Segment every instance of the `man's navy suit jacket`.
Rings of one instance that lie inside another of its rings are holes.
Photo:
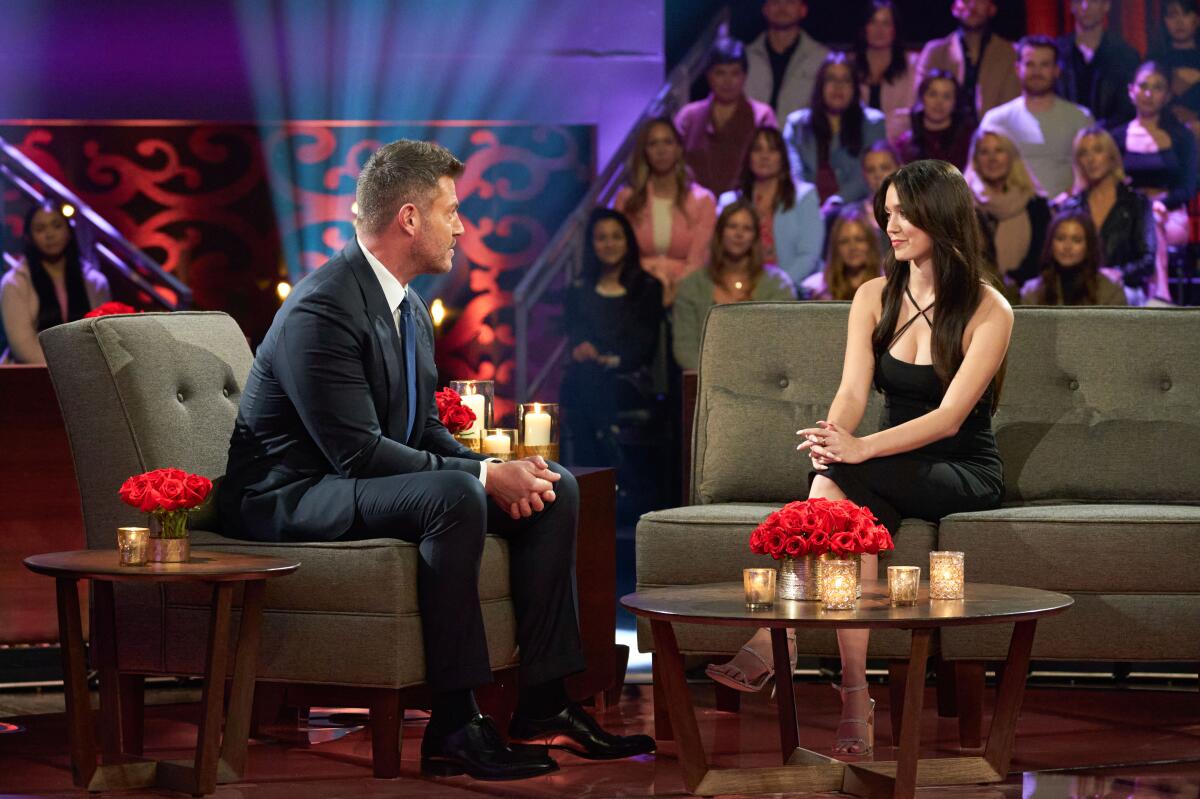
[[[242,396],[231,442],[226,475],[217,496],[223,531],[233,537],[272,541],[334,540],[348,531],[355,518],[355,480],[452,468],[479,476],[483,457],[460,444],[441,424],[434,399],[437,377],[434,356],[432,321],[425,303],[410,286],[408,291],[417,331],[417,403],[414,429],[406,441],[407,396],[404,357],[394,318],[378,280],[355,240],[343,251],[298,283],[281,308],[258,350]]]

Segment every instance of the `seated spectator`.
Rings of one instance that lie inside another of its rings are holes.
[[[829,54],[819,70],[811,101],[811,107],[798,110],[787,118],[784,135],[796,179],[815,184],[822,202],[836,193],[847,203],[865,199],[868,191],[860,170],[859,159],[862,152],[885,137],[883,112],[862,106],[855,74],[846,55],[834,52]]]
[[[1074,149],[1075,180],[1072,195],[1060,206],[1059,211],[1083,211],[1088,213],[1099,233],[1102,251],[1102,261],[1108,268],[1116,270],[1126,288],[1131,304],[1143,304],[1148,286],[1154,276],[1157,239],[1150,201],[1128,186],[1119,151],[1111,135],[1101,127],[1095,126],[1083,130],[1076,138]]]
[[[1162,65],[1169,73],[1171,91],[1174,98],[1170,108],[1178,120],[1188,125],[1196,135],[1200,137],[1200,124],[1197,120],[1200,115],[1200,15],[1196,0],[1165,0],[1162,4],[1162,26],[1159,45],[1148,54],[1148,59]]]
[[[1026,283],[1021,292],[1021,303],[1027,305],[1093,306],[1098,305],[1126,305],[1126,298],[1120,284],[1113,281],[1100,272],[1100,243],[1090,213],[1082,210],[1069,210],[1057,214],[1050,224],[1047,240],[1041,259],[1042,274]]]
[[[600,207],[592,212],[585,237],[582,273],[568,291],[565,318],[571,355],[562,382],[561,400],[565,410],[565,428],[571,449],[571,462],[579,465],[617,466],[615,442],[610,433],[619,411],[637,408],[644,400],[639,388],[650,383],[649,369],[658,345],[663,318],[661,285],[641,268],[632,227],[623,214]]]
[[[883,261],[877,232],[878,228],[873,216],[867,216],[859,205],[844,207],[836,217],[831,234],[830,254],[823,271],[814,274],[803,282],[801,293],[805,299],[851,301],[858,288],[867,281],[883,274]]]
[[[965,177],[987,222],[984,226],[995,248],[996,271],[1006,285],[1017,287],[1038,274],[1040,257],[1050,216],[1049,205],[1040,187],[1030,174],[1016,146],[1004,135],[982,127],[973,135]]]
[[[683,140],[685,159],[697,182],[717,195],[735,187],[738,175],[738,166],[756,128],[764,126],[777,127],[777,120],[771,107],[765,103],[747,97],[743,91],[746,81],[747,61],[743,44],[735,39],[719,39],[710,51],[706,74],[711,93],[707,98],[685,105],[676,116],[675,123]]]
[[[829,244],[832,240],[832,228],[841,210],[846,207],[858,207],[864,219],[868,221],[877,237],[881,248],[890,246],[886,233],[878,226],[874,214],[874,204],[875,196],[884,179],[899,169],[902,162],[895,150],[886,140],[880,140],[866,150],[861,160],[863,178],[867,185],[869,193],[863,200],[848,206],[837,196],[831,197],[822,207],[822,213],[825,220],[825,259],[829,257]]]
[[[693,180],[683,158],[682,140],[670,119],[658,118],[647,122],[640,130],[628,166],[629,184],[619,191],[614,200],[614,208],[624,213],[634,226],[643,269],[658,279],[663,287],[664,305],[671,305],[678,281],[705,265],[716,215],[714,195]]]
[[[908,128],[909,120],[908,114],[913,97],[916,55],[905,50],[897,33],[898,25],[893,0],[871,0],[870,14],[859,32],[854,53],[855,68],[861,88],[861,99],[864,105],[884,112],[887,139],[894,141]]]
[[[824,228],[815,186],[793,180],[784,140],[777,128],[764,127],[757,130],[743,160],[738,190],[723,193],[717,202],[719,210],[739,200],[750,202],[756,208],[761,224],[760,233],[764,262],[780,267],[796,285],[820,267],[824,241]]]
[[[1058,51],[1052,38],[1040,35],[1022,37],[1018,45],[1018,71],[1022,92],[1021,96],[986,113],[981,122],[981,128],[1002,133],[1014,143],[1039,183],[1051,198],[1069,190],[1072,182],[1072,145],[1078,132],[1093,123],[1091,113],[1086,109],[1062,99],[1055,94],[1055,84],[1059,76]]]
[[[952,74],[941,70],[931,70],[919,86],[915,102],[910,113],[910,129],[904,132],[897,142],[897,147],[904,162],[926,159],[938,159],[954,164],[960,171],[965,169],[971,138],[977,124],[970,110],[959,103],[958,97],[959,87]]]
[[[785,119],[792,112],[809,104],[818,69],[829,51],[801,28],[801,23],[808,13],[807,3],[803,0],[762,0],[762,14],[766,22],[766,31],[750,42],[746,49],[748,64],[746,94],[771,106],[779,119]]]
[[[1088,108],[1095,119],[1108,129],[1132,118],[1135,113],[1124,88],[1130,83],[1140,60],[1138,52],[1125,41],[1116,30],[1105,30],[1111,7],[1110,0],[1071,0],[1070,8],[1074,21],[1074,31],[1056,39],[1061,69],[1056,92],[1066,100]]]
[[[990,22],[997,12],[993,0],[953,0],[952,12],[960,27],[948,36],[927,42],[918,59],[915,80],[918,86],[932,70],[942,70],[954,75],[961,89],[960,101],[974,110],[975,119],[979,119],[989,110],[1013,99],[1021,92],[1015,72],[1015,59],[1012,43],[991,31]]]
[[[711,258],[707,268],[689,276],[681,282],[672,312],[673,326],[673,351],[676,362],[684,370],[698,368],[702,329],[707,314],[712,305],[751,300],[795,300],[796,296],[794,285],[785,272],[763,262],[761,242],[758,233],[760,226],[757,212],[751,203],[739,200],[724,209],[718,219],[711,249]]]
[[[0,278],[0,312],[9,347],[0,359],[4,363],[45,364],[45,358],[37,337],[40,332],[54,326],[81,319],[87,312],[111,299],[108,282],[103,274],[82,259],[74,227],[56,203],[45,202],[31,207],[23,219],[23,262]]]

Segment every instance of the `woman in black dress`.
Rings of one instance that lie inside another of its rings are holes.
[[[649,380],[648,370],[657,350],[663,319],[661,284],[641,267],[635,235],[629,221],[622,213],[599,207],[592,212],[585,238],[582,274],[567,292],[565,319],[571,355],[560,390],[571,463],[592,466],[617,466],[616,443],[611,431],[619,411],[635,407],[642,399],[639,388]]]
[[[949,514],[998,507],[1003,491],[1003,471],[989,420],[998,398],[1014,315],[1003,295],[989,284],[981,264],[982,233],[973,210],[973,196],[959,172],[946,162],[925,160],[911,163],[883,181],[874,210],[893,247],[886,259],[885,275],[861,286],[851,306],[843,377],[826,419],[798,432],[816,470],[808,496],[850,500],[869,507],[894,535],[904,516],[936,521]],[[863,755],[872,749],[874,702],[868,697],[865,673],[868,630],[843,630],[838,633],[842,662],[842,716],[834,752]],[[886,408],[881,431],[861,438],[852,434],[862,420],[872,386],[886,396]],[[877,578],[877,556],[862,556],[862,578]],[[769,636],[760,631],[748,646],[769,653]],[[743,665],[753,673],[753,657],[743,652],[725,668]]]

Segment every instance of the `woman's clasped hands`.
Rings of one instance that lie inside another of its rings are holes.
[[[802,451],[808,448],[813,466],[817,471],[825,471],[830,463],[844,463],[851,464],[860,463],[869,458],[866,446],[863,440],[854,436],[837,424],[824,420],[819,420],[815,427],[798,430],[796,434],[804,439],[796,449]]]

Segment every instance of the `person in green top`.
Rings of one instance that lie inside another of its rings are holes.
[[[713,305],[750,300],[796,300],[796,290],[791,278],[778,267],[764,264],[759,217],[752,203],[740,199],[726,207],[718,218],[707,266],[685,278],[679,285],[672,314],[673,351],[676,362],[684,370],[698,368],[702,330],[707,313]]]

